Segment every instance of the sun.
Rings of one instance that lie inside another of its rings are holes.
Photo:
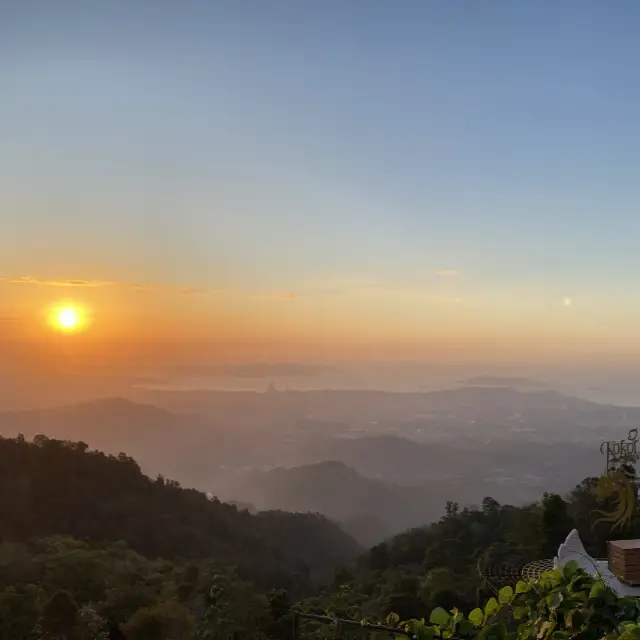
[[[76,309],[72,308],[63,308],[59,310],[57,318],[58,323],[62,328],[67,329],[72,329],[78,326],[79,320],[78,313]]]
[[[53,307],[50,313],[49,321],[51,326],[57,331],[67,333],[75,333],[85,329],[87,322],[87,318],[85,310],[77,304],[61,304]]]

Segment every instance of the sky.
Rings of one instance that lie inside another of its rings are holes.
[[[371,0],[307,2],[288,0],[89,2],[4,0],[0,28],[0,343],[16,359],[55,360],[60,349],[107,361],[153,354],[153,358],[368,358],[570,360],[591,357],[629,362],[640,357],[638,275],[640,271],[640,158],[639,5],[633,1],[566,0],[562,2]],[[45,323],[47,310],[62,303],[79,304],[92,316],[87,332],[61,340]]]

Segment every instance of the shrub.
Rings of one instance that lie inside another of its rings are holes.
[[[455,638],[476,638],[480,640],[614,640],[640,640],[640,607],[636,598],[620,597],[600,579],[592,577],[579,569],[575,563],[569,563],[560,571],[548,571],[536,581],[518,583],[515,590],[507,586],[500,591],[498,598],[491,598],[482,609],[476,608],[466,616],[456,609],[449,611],[439,608],[432,611],[428,621],[413,619],[402,623],[394,613],[387,618],[388,623],[397,625],[404,629],[409,637],[416,640],[427,640]]]

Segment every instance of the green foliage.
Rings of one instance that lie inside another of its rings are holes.
[[[185,608],[175,601],[169,600],[152,606],[139,609],[121,628],[126,640],[189,640],[195,628],[195,619]]]
[[[138,554],[121,542],[98,546],[67,538],[36,539],[25,545],[0,544],[0,637],[4,640],[53,640],[61,637],[67,640],[105,640],[109,638],[179,640],[227,639],[233,633],[256,639],[289,640],[292,626],[291,604],[286,593],[280,589],[263,595],[250,583],[239,578],[232,569],[211,561],[182,565],[160,560],[150,560]]]
[[[227,640],[233,636],[258,640],[289,640],[293,624],[291,609],[349,619],[384,620],[388,626],[398,625],[414,639],[476,638],[486,640],[640,639],[636,602],[616,598],[604,585],[569,566],[534,583],[519,582],[490,598],[478,570],[516,555],[523,561],[549,556],[575,525],[592,555],[601,555],[612,530],[604,522],[592,527],[592,511],[598,506],[594,479],[587,479],[567,497],[546,494],[540,503],[515,508],[485,497],[480,510],[449,503],[441,521],[401,534],[377,546],[335,574],[333,569],[352,557],[337,529],[321,517],[275,512],[253,516],[162,478],[149,481],[128,456],[109,456],[89,451],[86,445],[42,439],[0,440],[0,562],[0,638],[11,640],[94,640],[121,639]],[[308,621],[299,637],[308,640],[332,637],[356,638],[363,629],[341,629]],[[289,597],[310,592],[333,577],[333,586],[293,606]],[[640,538],[640,520],[631,521],[626,535]]]
[[[32,443],[20,438],[0,438],[0,540],[21,543],[39,537],[64,535],[100,544],[122,540],[144,556],[175,561],[190,560],[196,562],[213,557],[235,566],[239,574],[263,589],[284,588],[298,597],[313,593],[317,587],[331,581],[335,568],[355,558],[360,549],[353,539],[321,515],[268,512],[254,515],[194,490],[183,489],[177,483],[160,478],[153,480],[143,475],[137,463],[127,455],[111,456],[89,450],[86,444],[54,440],[38,435]],[[90,580],[95,567],[77,565],[81,558],[69,558],[67,582]],[[4,566],[0,556],[0,573],[14,569]]]
[[[569,507],[566,501],[560,496],[556,494],[545,493],[542,500],[541,508],[540,536],[541,540],[540,547],[540,551],[543,556],[554,557],[560,544],[565,540],[568,532],[574,527],[569,514]]]
[[[199,630],[196,636],[197,640],[224,640],[235,637],[250,637],[258,639],[265,637],[264,628],[269,624],[269,604],[266,598],[256,592],[252,585],[246,582],[221,575],[216,577],[210,591],[210,605]]]
[[[373,548],[362,556],[354,567],[329,591],[301,605],[304,610],[358,619],[383,620],[389,611],[395,611],[403,619],[419,619],[425,612],[440,607],[448,611],[456,607],[469,612],[490,597],[489,585],[484,582],[480,571],[491,574],[491,566],[514,561],[523,563],[553,557],[571,529],[577,528],[588,552],[594,557],[605,557],[606,541],[617,537],[640,538],[640,516],[636,516],[625,531],[612,530],[612,524],[601,522],[594,525],[594,512],[598,507],[610,510],[615,506],[615,500],[610,497],[610,503],[599,504],[595,489],[598,485],[597,478],[588,478],[567,495],[545,494],[540,502],[518,507],[500,504],[490,497],[483,499],[481,508],[461,508],[453,502],[448,504],[440,521],[402,533]],[[522,594],[523,584],[515,586],[516,595]]]
[[[0,638],[23,638],[28,636],[36,627],[45,596],[41,588],[32,584],[24,584],[16,586],[4,586],[0,592]]]
[[[78,614],[78,606],[73,597],[68,591],[60,590],[53,594],[45,606],[39,625],[46,635],[54,637],[71,635],[76,625]]]
[[[476,638],[480,640],[566,640],[574,638],[578,640],[638,640],[640,636],[640,605],[636,599],[618,596],[599,579],[593,578],[579,569],[575,563],[570,563],[560,571],[548,571],[538,581],[527,583],[518,583],[516,590],[506,587],[500,591],[498,600],[491,598],[486,604],[483,610],[476,608],[466,618],[455,608],[448,612],[440,608],[433,609],[428,623],[421,619],[412,619],[398,624],[410,638]]]

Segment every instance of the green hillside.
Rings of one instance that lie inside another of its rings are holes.
[[[160,477],[154,480],[143,475],[135,461],[123,454],[116,457],[89,450],[83,443],[73,443],[36,437],[32,443],[22,439],[0,439],[0,534],[5,541],[23,542],[39,536],[65,535],[97,544],[104,542],[123,541],[145,557],[181,561],[216,558],[237,569],[238,574],[263,588],[282,587],[299,596],[332,579],[334,568],[354,558],[361,550],[357,543],[337,526],[320,515],[267,512],[254,515],[194,490],[183,489],[178,484]]]
[[[566,497],[545,493],[540,502],[521,507],[502,505],[487,497],[479,508],[462,508],[450,501],[441,520],[424,527],[411,529],[363,552],[349,535],[320,515],[272,512],[254,515],[162,478],[151,479],[143,475],[134,460],[124,455],[116,457],[88,450],[85,444],[37,438],[32,443],[21,438],[0,440],[0,638],[10,640],[108,640],[193,640],[243,638],[286,640],[292,637],[292,610],[360,620],[382,621],[393,611],[392,621],[424,618],[432,609],[469,611],[492,595],[479,570],[516,556],[523,561],[552,557],[570,530],[577,527],[591,555],[602,556],[608,538],[640,536],[640,523],[637,518],[621,531],[613,532],[608,524],[594,525],[593,510],[600,506],[594,494],[595,479],[587,479]],[[332,629],[317,624],[301,628],[298,637],[307,640],[331,637]]]

